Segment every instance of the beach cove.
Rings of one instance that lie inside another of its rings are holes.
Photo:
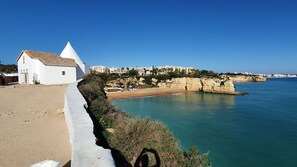
[[[133,116],[148,116],[152,119],[157,119],[165,122],[173,133],[181,142],[182,147],[186,150],[193,145],[197,146],[201,152],[205,152],[210,151],[210,160],[213,166],[220,166],[224,167],[231,166],[293,166],[297,163],[295,158],[297,147],[297,115],[296,111],[297,89],[296,85],[297,79],[270,79],[266,82],[254,83],[239,83],[235,84],[237,91],[248,92],[249,96],[235,96],[200,93],[184,93],[173,96],[169,95],[138,98],[126,99],[117,99],[113,100],[114,104],[128,113]]]
[[[179,93],[183,93],[187,92],[184,90],[180,90],[168,88],[148,88],[144,89],[135,89],[130,91],[118,92],[106,92],[108,99],[112,100],[113,99],[131,98],[135,98],[149,96],[165,95]]]

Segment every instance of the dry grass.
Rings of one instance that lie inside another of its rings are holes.
[[[141,119],[143,118],[136,118],[134,119],[127,118],[115,121],[117,122],[115,128],[115,132],[112,136],[110,144],[121,151],[129,161],[133,164],[140,153],[144,148],[151,149],[155,150],[160,158],[162,166],[181,166],[183,159],[183,153],[180,147],[178,142],[174,139],[173,135],[169,132],[166,126],[162,123],[158,121],[152,121],[147,118]]]

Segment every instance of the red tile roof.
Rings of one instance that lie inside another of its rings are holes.
[[[53,53],[45,52],[36,51],[28,50],[23,50],[17,60],[17,61],[24,52],[31,58],[37,59],[43,63],[44,65],[49,66],[63,66],[72,67],[76,67],[76,63],[74,59],[67,58],[63,58]]]

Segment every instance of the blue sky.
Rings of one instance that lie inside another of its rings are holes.
[[[21,50],[29,49],[60,54],[68,39],[83,61],[90,65],[123,66],[148,66],[171,65],[192,66],[199,69],[207,69],[219,72],[285,73],[297,73],[297,1],[281,0],[169,0],[96,0],[83,1],[75,0],[70,1],[54,0],[18,0],[0,0],[0,59],[3,64],[9,64],[14,63]]]

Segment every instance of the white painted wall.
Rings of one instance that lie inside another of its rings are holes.
[[[49,85],[54,84],[63,84],[72,83],[76,81],[76,67],[69,67],[51,66],[46,66],[42,64],[42,69],[44,69],[44,76],[45,76],[42,81],[41,84]],[[66,72],[65,73],[65,75],[62,75],[62,71]]]
[[[35,60],[30,58],[24,51],[23,53],[20,57],[18,61],[18,68],[19,84],[23,84],[25,83],[25,79],[24,74],[27,73],[28,83],[29,84],[33,84],[33,73],[40,73],[38,68],[36,68],[36,64]]]
[[[51,66],[47,66],[45,65],[37,59],[33,59],[28,56],[25,52],[23,52],[17,63],[18,63],[18,68],[19,84],[24,84],[25,80],[24,73],[27,73],[28,83],[29,84],[35,84],[34,81],[34,76],[35,74],[35,79],[39,80],[40,84],[48,85],[55,84],[65,84],[72,83],[76,81],[76,67],[71,67]],[[62,71],[65,71],[65,75],[62,75]],[[25,62],[23,64],[23,57],[25,58]]]
[[[77,80],[82,78],[84,74],[86,74],[90,72],[90,70],[88,66],[82,62],[82,61],[76,52],[71,45],[70,42],[67,42],[67,44],[61,53],[60,56],[64,58],[69,58],[74,59],[77,65],[76,70],[76,76]]]
[[[76,78],[77,80],[82,78],[85,73],[84,72],[85,69],[81,69],[81,68],[77,63],[76,72]]]
[[[83,106],[86,102],[85,100],[79,91],[77,87],[78,81],[77,82],[70,84],[67,89],[65,93],[64,109],[64,113],[67,125],[70,138],[70,142],[72,147],[71,163],[71,167],[115,167],[114,161],[110,150],[96,145],[96,138],[93,133],[93,123],[89,115]]]

